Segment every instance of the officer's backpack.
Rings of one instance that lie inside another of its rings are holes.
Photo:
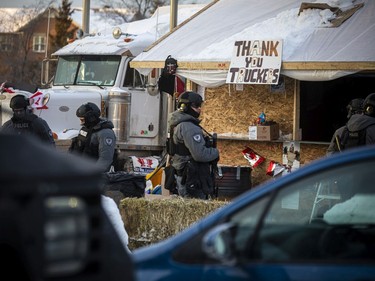
[[[366,143],[366,132],[368,127],[374,125],[375,125],[375,124],[372,124],[358,131],[350,132],[346,125],[341,135],[340,140],[340,146],[341,150],[345,150],[353,147],[365,145]]]

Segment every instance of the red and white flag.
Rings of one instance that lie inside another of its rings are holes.
[[[6,85],[6,82],[4,82],[0,85],[1,93],[5,92],[10,93],[15,93],[14,89],[10,86]]]
[[[264,162],[265,158],[259,155],[252,149],[248,147],[246,147],[242,152],[244,156],[244,158],[248,160],[250,164],[251,167],[254,168],[256,167],[263,162]]]
[[[279,163],[272,160],[271,160],[268,167],[266,174],[270,176],[274,177],[278,175],[283,172],[286,168],[285,166]]]
[[[46,109],[48,108],[44,103],[43,105],[44,94],[42,92],[38,91],[31,95],[29,99],[30,101],[31,107],[37,109]]]

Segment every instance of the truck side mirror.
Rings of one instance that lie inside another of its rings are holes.
[[[154,96],[156,96],[158,94],[159,90],[157,85],[151,84],[146,84],[146,88],[149,95]]]
[[[158,79],[159,73],[158,69],[154,68],[148,75],[147,77],[148,83],[146,84],[146,88],[149,95],[153,96],[157,95],[159,91],[158,84]]]

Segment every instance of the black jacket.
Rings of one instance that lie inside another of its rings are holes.
[[[30,136],[36,137],[40,140],[53,146],[55,146],[55,143],[52,132],[45,120],[32,113],[27,112],[24,118],[20,119],[13,117],[9,120],[4,123],[2,127],[1,132],[7,134]]]

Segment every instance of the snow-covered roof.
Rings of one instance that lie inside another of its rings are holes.
[[[179,67],[176,73],[203,86],[218,86],[224,84],[231,57],[235,40],[250,40],[279,39],[283,40],[282,73],[291,77],[301,80],[329,80],[364,69],[375,69],[375,13],[375,0],[321,0],[315,2],[326,3],[333,7],[338,7],[341,11],[346,11],[361,3],[365,4],[338,27],[330,27],[329,20],[336,15],[328,9],[306,9],[299,13],[302,0],[285,0],[281,1],[267,0],[218,0],[187,23],[149,49],[137,56],[132,62],[132,66],[144,73],[148,73],[151,67],[162,68],[166,57],[170,55],[179,61]]]
[[[121,29],[122,33],[132,34],[126,37],[134,39],[132,42],[124,42],[125,35],[120,38],[122,39],[113,39],[112,32],[116,25],[107,24],[107,26],[102,24],[100,29],[93,34],[82,39],[76,40],[54,53],[54,55],[85,54],[91,54],[95,55],[106,54],[122,54],[127,51],[130,51],[133,56],[137,55],[170,30],[170,7],[168,6],[162,8],[158,8],[152,17],[146,19],[118,25]],[[203,8],[205,4],[197,4],[193,5],[178,5],[178,24],[186,20]],[[90,20],[90,35],[92,28],[91,22],[96,22]]]

